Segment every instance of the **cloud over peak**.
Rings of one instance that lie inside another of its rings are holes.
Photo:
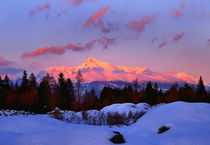
[[[33,57],[39,56],[47,54],[62,54],[69,50],[77,52],[82,51],[87,51],[93,49],[96,43],[100,44],[104,50],[105,49],[107,48],[111,45],[115,43],[115,39],[106,38],[104,37],[105,38],[94,40],[92,40],[87,43],[83,46],[79,43],[75,44],[70,44],[72,43],[63,46],[59,46],[43,47],[38,49],[32,52],[23,53],[22,56],[23,59]]]
[[[184,32],[183,32],[179,34],[176,34],[172,40],[172,42],[176,42],[180,40],[184,35]]]
[[[180,17],[184,16],[184,10],[186,7],[186,3],[184,2],[182,2],[179,7],[179,8],[174,10],[173,14],[176,18],[180,18]]]
[[[84,0],[68,0],[71,4],[76,5],[80,5]]]
[[[161,48],[167,45],[167,41],[162,41],[158,48],[160,49]]]
[[[110,8],[109,4],[108,6],[98,11],[98,12],[91,16],[90,17],[87,21],[87,22],[82,26],[87,27],[92,24],[94,24],[95,20],[97,20],[103,17],[103,16]]]
[[[40,11],[50,10],[51,7],[50,4],[46,3],[43,5],[38,5],[33,8],[29,13],[29,16],[33,16],[37,13],[42,12]]]
[[[145,29],[146,25],[150,24],[156,19],[158,15],[156,14],[151,15],[153,16],[146,16],[141,19],[142,20],[136,21],[130,21],[128,25],[130,29],[138,32],[141,32]]]

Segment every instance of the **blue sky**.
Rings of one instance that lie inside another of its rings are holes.
[[[9,61],[8,66],[2,65],[0,59],[0,67],[12,67],[24,69],[38,73],[41,70],[46,67],[58,65],[76,65],[80,64],[90,56],[102,60],[107,61],[115,65],[123,65],[145,67],[161,72],[184,72],[192,75],[196,77],[203,76],[206,81],[210,82],[210,31],[209,27],[210,21],[210,1],[206,0],[138,0],[70,0],[2,0],[0,7],[0,56],[4,58],[3,61]],[[48,50],[55,46],[66,51],[58,54],[51,51],[46,51],[42,54],[24,58],[20,57],[25,53],[31,54],[44,47]],[[110,7],[94,20],[93,23],[86,27],[83,26],[96,14],[98,14],[108,7]],[[112,44],[107,42],[107,48],[104,50],[104,41],[102,42],[104,38],[115,40]],[[84,45],[93,40],[97,40],[91,48],[87,50]],[[81,47],[70,48],[66,48],[66,44],[73,44]],[[102,25],[98,26],[100,21],[108,32],[102,32]],[[165,44],[163,47],[159,48],[160,44]],[[176,42],[172,40],[176,37]]]

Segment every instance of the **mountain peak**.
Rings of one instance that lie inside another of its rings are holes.
[[[92,57],[88,57],[88,59],[84,62],[91,63],[95,63],[102,62]]]
[[[106,62],[98,60],[98,59],[91,57],[89,57],[81,66],[80,64],[80,68],[89,68],[87,67],[92,68],[100,68],[98,67],[102,68],[113,67],[112,65]]]

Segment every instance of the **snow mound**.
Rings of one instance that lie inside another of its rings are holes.
[[[149,110],[150,106],[148,104],[144,103],[135,104],[131,103],[124,103],[122,104],[113,104],[109,106],[104,107],[101,111],[102,112],[105,114],[111,113],[115,114],[114,113],[124,114],[128,115],[130,112],[134,114],[136,113],[143,112],[147,112]]]
[[[146,144],[173,145],[181,145],[179,144],[186,145],[205,145],[209,144],[210,124],[210,104],[200,103],[191,103],[178,102],[174,103],[163,105],[158,106],[152,109],[148,112],[140,119],[136,123],[129,127],[129,131],[125,131],[125,133],[133,134],[129,139],[131,144],[136,142]],[[168,126],[172,128],[162,134],[157,134],[158,129],[163,126]]]

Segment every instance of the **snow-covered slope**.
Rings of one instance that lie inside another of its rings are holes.
[[[36,116],[31,116],[23,117],[19,116],[13,117],[0,117],[0,124],[1,122],[0,131],[0,144],[3,145],[107,145],[112,144],[108,141],[113,135],[113,134],[108,127],[87,126],[83,125],[79,125],[67,124],[61,121],[50,118],[43,116],[40,115]]]
[[[68,124],[64,122],[50,118],[45,115],[25,116],[18,116],[6,117],[0,116],[0,144],[5,145],[67,145],[112,145],[112,143],[108,140],[114,135],[112,131],[119,131],[124,137],[126,141],[125,145],[137,145],[141,144],[146,145],[209,145],[210,123],[210,104],[200,103],[191,103],[178,102],[174,103],[158,106],[151,109],[141,118],[134,124],[128,127],[116,127],[110,128],[107,126],[98,126],[82,125]],[[171,127],[169,130],[161,134],[156,133],[160,127],[165,125]],[[116,109],[116,106],[111,108]]]
[[[180,82],[187,82],[193,84],[193,83],[197,83],[198,79],[185,73],[162,73],[154,72],[149,69],[145,68],[137,67],[117,66],[113,66],[112,64],[89,57],[84,63],[76,67],[60,66],[51,67],[47,68],[39,73],[38,78],[41,78],[47,73],[51,74],[55,79],[57,79],[60,72],[63,72],[65,77],[68,77],[75,81],[75,77],[78,71],[79,70],[80,70],[82,74],[84,79],[86,82],[101,81],[121,81],[130,82],[138,78],[138,80],[143,81],[163,82],[167,83]]]
[[[200,103],[191,103],[178,102],[159,106],[152,109],[148,112],[134,124],[135,125],[130,126],[128,130],[124,130],[124,134],[127,134],[127,139],[130,144],[134,144],[137,142],[140,144],[149,145],[153,144],[164,145],[209,145],[210,125],[210,104]],[[171,128],[166,132],[162,134],[157,134],[158,129],[162,126],[170,126]]]

